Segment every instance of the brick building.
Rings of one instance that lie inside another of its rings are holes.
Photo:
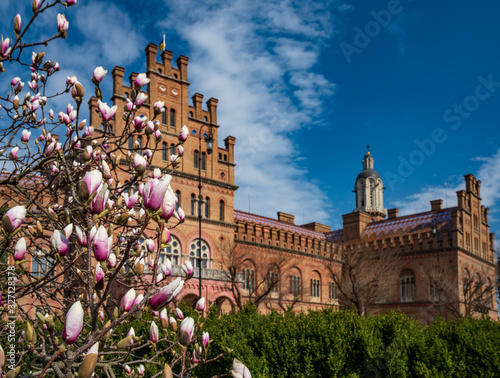
[[[235,306],[237,301],[257,300],[261,309],[293,307],[298,310],[328,306],[339,306],[338,287],[332,276],[342,277],[342,252],[353,250],[372,251],[397,257],[398,263],[386,280],[387,288],[371,307],[370,313],[399,309],[427,323],[436,315],[453,316],[452,306],[462,313],[470,312],[469,307],[496,317],[494,286],[494,234],[489,232],[488,209],[481,205],[480,184],[472,175],[465,176],[466,189],[458,192],[458,207],[443,209],[441,200],[432,201],[430,212],[398,217],[398,209],[386,210],[383,205],[383,182],[374,168],[374,161],[369,151],[364,157],[362,170],[355,182],[356,205],[353,212],[343,216],[343,229],[331,231],[331,227],[316,222],[295,226],[293,215],[278,212],[277,220],[234,209],[235,183],[235,137],[229,136],[223,139],[224,148],[219,146],[219,126],[217,122],[217,99],[211,98],[203,105],[204,95],[196,93],[189,102],[188,57],[180,56],[172,67],[172,51],[161,51],[161,62],[157,61],[157,46],[150,44],[146,48],[147,72],[150,82],[147,88],[148,102],[140,109],[149,120],[154,116],[153,103],[164,100],[166,109],[161,118],[161,153],[157,153],[151,165],[162,167],[176,151],[174,145],[181,127],[186,124],[192,134],[184,145],[185,151],[181,166],[174,172],[172,185],[187,216],[184,225],[172,230],[172,243],[162,253],[174,263],[174,274],[181,275],[180,264],[190,258],[195,266],[199,252],[202,259],[202,295],[225,311]],[[115,67],[113,71],[113,103],[122,109],[131,91],[131,84],[138,74],[132,72],[124,82],[125,68]],[[182,300],[193,304],[198,298],[198,280],[191,280],[185,287]],[[93,111],[98,105],[94,97],[90,102],[90,123],[98,129],[100,121]],[[112,130],[118,135],[126,123],[116,116]],[[213,152],[209,153],[204,135],[211,132],[213,136]],[[200,249],[198,238],[198,211],[202,216],[202,240]],[[198,202],[198,178],[201,175],[203,203]],[[139,136],[129,141],[130,150],[136,141],[144,148],[145,141]],[[473,292],[482,293],[473,298]]]

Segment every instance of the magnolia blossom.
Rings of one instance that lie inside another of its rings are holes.
[[[92,78],[95,83],[99,83],[105,76],[107,72],[107,70],[104,70],[102,66],[98,66],[100,67],[96,67],[93,73],[93,78]]]
[[[203,310],[205,306],[205,298],[203,297],[201,297],[196,304],[195,308],[196,308],[197,311],[203,311]]]
[[[137,368],[137,373],[140,375],[138,376],[143,376],[145,373],[145,368],[143,364],[140,364]]]
[[[233,377],[238,378],[252,378],[252,376],[250,372],[246,366],[240,361],[235,358],[233,361],[233,368],[231,371]]]
[[[26,242],[24,237],[23,237],[19,239],[15,246],[14,260],[19,261],[23,260],[25,254],[27,249]]]
[[[163,199],[160,216],[162,218],[168,221],[170,219],[174,212],[176,207],[177,201],[178,200],[170,185],[165,194],[165,195]]]
[[[187,261],[181,266],[183,270],[188,278],[192,277],[194,273],[194,270],[192,265],[190,261]]]
[[[171,263],[169,259],[165,259],[164,263],[160,265],[160,270],[161,268],[162,274],[166,277],[167,277],[171,275],[172,268]]]
[[[163,101],[156,101],[154,105],[154,113],[156,114],[160,114],[164,112],[165,110],[165,105]]]
[[[178,154],[179,156],[183,156],[184,154],[184,147],[181,145],[179,145],[178,148]]]
[[[115,105],[110,108],[107,104],[108,103],[103,103],[102,101],[98,100],[98,108],[101,114],[102,118],[106,121],[108,121],[112,119],[115,114],[117,110],[117,105]]]
[[[104,276],[104,272],[100,265],[101,264],[97,264],[95,271],[95,282],[97,283],[102,280]]]
[[[171,327],[175,332],[177,328],[177,322],[174,317],[170,317],[169,320]]]
[[[90,213],[95,214],[99,214],[103,212],[105,210],[109,195],[108,184],[105,182],[103,182],[98,193],[93,199],[90,205],[89,209]]]
[[[122,298],[121,303],[121,308],[124,312],[128,312],[130,310],[133,305],[136,295],[135,289],[131,288]]]
[[[138,192],[133,193],[130,197],[128,193],[123,193],[122,196],[125,204],[128,209],[133,209],[135,204],[138,200]]]
[[[63,333],[63,337],[67,344],[71,344],[75,343],[77,339],[83,328],[83,324],[84,312],[80,301],[76,301],[69,310],[66,316],[65,327]]]
[[[202,335],[202,344],[205,348],[207,346],[210,340],[209,333],[207,332],[203,332]]]
[[[75,226],[75,231],[78,238],[79,242],[82,246],[87,246],[87,239],[86,235],[81,229],[79,226]]]
[[[18,153],[19,147],[15,146],[17,147],[12,148],[10,152],[9,153],[9,159],[14,160],[16,160],[18,157]]]
[[[17,14],[14,19],[14,32],[17,36],[18,35],[21,33],[22,23],[21,15],[19,14]]]
[[[138,108],[139,107],[147,100],[148,96],[143,92],[139,92],[136,97],[136,98],[134,102],[134,106],[135,104]]]
[[[181,323],[179,330],[179,341],[182,345],[186,346],[191,342],[194,331],[194,319],[190,317],[186,317]]]
[[[151,324],[150,330],[149,334],[151,342],[156,343],[158,342],[159,338],[159,331],[158,327],[154,321]]]
[[[136,78],[134,82],[135,87],[139,89],[140,88],[145,85],[146,85],[151,81],[149,80],[151,79],[147,78],[146,73],[140,73]]]
[[[151,159],[151,158],[153,154],[151,150],[150,149],[146,149],[144,153],[144,155],[147,159]]]
[[[11,81],[11,86],[15,86],[21,81],[20,77],[14,77]]]
[[[155,248],[155,243],[153,239],[149,238],[145,240],[145,242],[147,249],[148,252],[153,252]]]
[[[94,253],[94,257],[95,257],[97,261],[105,261],[108,257],[110,250],[110,245],[108,235],[106,230],[102,224],[96,232],[94,237],[91,229],[91,238],[92,248]]]
[[[65,256],[69,248],[69,243],[65,235],[61,231],[57,230],[55,230],[52,235],[50,241],[51,245],[61,256]]]
[[[55,139],[50,143],[48,145],[47,143],[44,154],[47,158],[48,157],[52,154],[56,147],[57,143]]]
[[[142,176],[145,172],[146,171],[147,163],[146,159],[142,156],[140,154],[136,153],[135,157],[134,155],[133,164],[135,169],[138,174]]]
[[[25,129],[25,131],[24,129],[21,136],[21,140],[26,143],[29,141],[31,134],[31,132]]]
[[[107,262],[107,267],[111,269],[115,267],[116,266],[117,260],[116,255],[112,252],[111,252],[108,257]]]
[[[61,14],[58,14],[57,19],[57,24],[58,32],[63,35],[65,35],[67,31],[69,26],[69,22],[66,20],[65,15]]]
[[[172,179],[172,176],[168,175],[164,175],[160,180],[156,179],[150,179],[145,185],[143,191],[143,200],[145,208],[150,209],[155,211],[159,210],[162,205],[163,200]]]
[[[2,57],[6,57],[10,54],[11,50],[10,43],[10,39],[8,38],[7,37],[4,41],[2,38],[0,49],[0,54]]]
[[[177,318],[181,320],[184,319],[184,316],[182,312],[179,308],[176,308],[175,311]]]
[[[165,307],[160,313],[160,319],[162,328],[166,329],[167,328],[169,323],[168,318],[167,310]]]
[[[185,220],[185,214],[181,207],[179,207],[175,212],[174,210],[174,215],[180,222],[184,222]]]
[[[189,130],[185,124],[181,129],[179,133],[179,137],[178,137],[180,142],[182,142],[182,143],[186,141],[189,135]]]
[[[176,296],[181,292],[184,283],[179,276],[178,278],[171,282],[166,286],[165,286],[156,294],[149,300],[149,304],[152,310],[156,311],[161,309],[174,300]]]
[[[129,365],[125,365],[124,370],[125,368],[125,372],[128,374],[131,374],[132,370],[132,369]]]

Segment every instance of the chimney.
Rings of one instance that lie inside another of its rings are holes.
[[[116,95],[123,96],[124,94],[123,85],[123,81],[125,70],[124,68],[117,66],[115,66],[112,72],[113,82],[113,94]]]
[[[155,44],[149,43],[146,48],[145,50],[146,54],[147,65],[147,69],[156,71],[156,57],[158,48]]]
[[[431,207],[431,211],[437,211],[442,210],[442,208],[443,200],[439,199],[440,200],[436,200],[430,201]]]
[[[207,107],[210,114],[210,122],[214,124],[217,124],[217,110],[218,100],[212,97],[207,102]]]
[[[203,95],[198,93],[195,93],[192,97],[193,105],[195,109],[195,118],[200,119],[201,119],[202,113],[202,107]]]
[[[161,57],[164,67],[164,74],[170,76],[171,76],[172,67],[171,65],[173,54],[171,51],[165,50],[161,52]]]
[[[228,151],[228,161],[230,162],[234,162],[234,150],[235,140],[236,138],[232,136],[229,136],[224,139],[225,147]]]
[[[187,81],[188,81],[187,69],[189,58],[185,56],[181,55],[177,60],[177,65],[180,72],[180,80]]]
[[[278,215],[278,219],[281,223],[282,222],[294,225],[294,220],[295,216],[293,215],[282,212],[278,212],[277,215]]]
[[[466,185],[466,191],[469,192],[474,192],[475,190],[475,179],[473,175],[474,174],[468,174],[463,177],[465,177]]]
[[[393,208],[395,209],[389,209],[388,212],[388,219],[393,219],[398,217],[398,215],[399,209],[397,208]]]

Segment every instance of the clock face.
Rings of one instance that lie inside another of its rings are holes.
[[[168,89],[163,85],[162,85],[159,87],[162,92],[164,92]]]
[[[172,95],[177,96],[178,95],[178,91],[176,89],[172,89],[171,91]]]

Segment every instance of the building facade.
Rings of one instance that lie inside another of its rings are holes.
[[[144,116],[151,120],[154,116],[153,103],[164,100],[166,109],[160,117],[161,152],[156,154],[150,166],[163,167],[177,151],[175,146],[181,126],[186,125],[192,133],[184,145],[185,152],[180,167],[173,172],[173,186],[181,207],[186,211],[186,223],[172,230],[171,245],[164,249],[160,258],[169,258],[174,266],[173,273],[181,276],[180,264],[189,259],[197,266],[201,255],[202,295],[225,311],[253,300],[261,310],[293,308],[298,311],[328,306],[343,307],[339,288],[343,281],[344,262],[350,251],[367,251],[381,255],[390,255],[397,263],[385,278],[384,289],[371,304],[368,312],[376,313],[399,309],[424,322],[430,322],[435,315],[451,316],[479,311],[496,318],[493,234],[489,232],[488,209],[481,204],[480,189],[482,183],[471,175],[465,176],[466,189],[457,193],[458,207],[442,209],[442,200],[432,201],[429,212],[404,216],[398,216],[398,209],[385,210],[383,202],[383,181],[374,168],[374,160],[369,150],[363,160],[363,168],[355,182],[355,211],[343,216],[343,229],[331,231],[331,227],[316,222],[296,226],[293,215],[279,212],[276,219],[234,210],[235,182],[235,137],[221,137],[223,147],[219,147],[219,125],[217,121],[217,100],[211,96],[203,105],[204,96],[196,92],[189,102],[188,57],[180,56],[172,67],[172,51],[160,52],[161,62],[157,61],[158,47],[150,43],[146,49],[147,73],[150,80],[147,90],[149,104],[140,108]],[[138,73],[131,73],[125,81],[125,68],[115,67],[113,71],[113,103],[121,110],[126,103]],[[195,304],[199,294],[199,280],[188,281],[180,299]],[[101,121],[93,111],[97,106],[97,99],[90,100],[90,123],[97,129]],[[129,139],[129,149],[150,147],[142,136]],[[111,130],[119,136],[126,122],[116,116]],[[213,151],[208,151],[205,137],[209,133],[213,138]],[[198,182],[201,176],[203,201],[199,201]],[[200,244],[198,222],[200,213],[202,223]]]

